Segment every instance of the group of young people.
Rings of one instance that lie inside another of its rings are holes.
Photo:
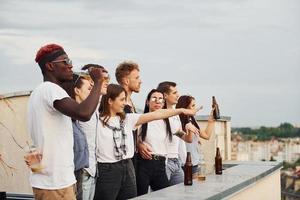
[[[182,168],[187,152],[192,152],[193,173],[197,172],[200,160],[199,143],[199,137],[209,140],[213,127],[214,120],[210,117],[206,128],[201,130],[193,116],[202,108],[196,108],[195,99],[190,95],[179,96],[175,83],[167,81],[159,83],[157,87],[148,93],[143,114],[137,113],[131,98],[132,93],[140,92],[141,80],[139,74],[139,65],[133,62],[124,62],[119,64],[115,71],[115,76],[118,84],[111,84],[108,70],[97,64],[88,64],[83,67],[82,72],[76,73],[72,71],[72,62],[61,45],[54,44],[47,44],[38,50],[35,61],[40,65],[44,80],[30,95],[28,106],[28,129],[34,144],[40,151],[42,171],[38,173],[31,173],[30,180],[35,199],[127,199],[146,194],[150,190],[154,191],[183,182],[184,177]]]

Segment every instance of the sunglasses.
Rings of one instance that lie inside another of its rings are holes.
[[[66,59],[52,61],[52,63],[55,63],[64,62],[65,65],[72,65],[72,60],[68,58],[64,58]]]
[[[84,78],[88,80],[89,80],[89,76],[90,78],[89,74],[82,72],[74,72],[73,75],[73,85],[74,83],[75,87],[78,82],[80,78]]]
[[[154,102],[162,104],[166,101],[162,98],[153,97],[149,100],[152,102]]]

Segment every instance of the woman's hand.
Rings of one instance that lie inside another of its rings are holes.
[[[213,108],[212,109],[208,117],[208,122],[214,122],[215,120],[213,116],[213,113],[215,109],[215,107]]]
[[[104,69],[99,68],[95,67],[90,67],[88,70],[90,76],[94,83],[98,83],[98,82],[102,83],[102,82],[105,76],[106,77],[108,75],[106,70]]]
[[[190,132],[191,132],[197,135],[198,134],[200,133],[197,127],[196,127],[190,122],[185,125],[185,129],[187,133]]]
[[[139,141],[137,145],[139,154],[140,154],[143,159],[150,160],[152,159],[152,149],[146,144],[140,141]]]

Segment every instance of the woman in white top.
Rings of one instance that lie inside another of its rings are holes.
[[[186,135],[182,130],[179,116],[172,116],[165,120],[167,127],[169,126],[172,133],[179,137],[172,137],[172,140],[168,140],[167,149],[168,153],[167,158],[167,162],[166,171],[169,181],[169,185],[174,185],[183,182],[184,178],[183,171],[181,167],[181,163],[185,162],[186,155],[187,155],[186,151],[185,142],[192,142],[193,135],[195,135],[191,133],[196,133],[198,130],[191,126],[191,123],[188,123],[185,128],[189,130]],[[176,87],[176,83],[167,81],[164,81],[159,84],[157,88],[160,91],[164,93],[165,103],[164,108],[168,108],[170,109],[174,108],[178,100],[179,95]]]
[[[96,134],[98,130],[97,128],[99,124],[99,117],[98,108],[94,113],[89,121],[83,122],[79,121],[78,123],[80,128],[85,133],[88,145],[89,156],[88,161],[89,159],[89,166],[88,168],[84,168],[82,176],[82,199],[85,200],[92,200],[94,199],[96,180],[96,171],[97,167],[96,154]],[[104,73],[103,81],[101,87],[101,95],[105,95],[107,91],[107,87],[109,83],[110,79],[110,78],[108,73]],[[96,64],[87,64],[82,67],[82,70],[90,70],[93,66],[93,68],[97,68],[104,69],[104,67],[100,65]],[[90,81],[92,81],[91,78]]]
[[[74,164],[75,168],[74,172],[76,180],[76,200],[82,200],[83,195],[82,194],[82,176],[84,167],[89,167],[89,153],[87,139],[84,131],[80,128],[78,120],[72,119],[73,135],[74,144],[73,148],[74,154]],[[88,74],[75,72],[73,75],[73,80],[62,83],[62,86],[71,98],[73,98],[77,103],[81,103],[87,98],[90,93],[92,86],[89,75]]]
[[[149,185],[153,191],[155,191],[169,186],[169,181],[166,174],[165,164],[167,153],[167,140],[172,139],[172,134],[167,134],[167,130],[166,123],[162,120],[156,120],[148,123],[144,123],[139,131],[139,141],[138,145],[141,145],[141,143],[148,146],[149,149],[151,149],[151,157],[143,157],[143,154],[138,154],[138,167],[136,177],[137,175],[137,190],[138,196],[148,193]],[[144,113],[147,113],[162,109],[164,104],[164,100],[163,93],[155,89],[152,89],[147,96],[146,102],[145,104]],[[168,133],[172,133],[169,129]]]
[[[96,180],[96,158],[95,154],[96,142],[96,138],[97,124],[99,120],[97,116],[98,110],[96,110],[89,121],[72,120],[74,141],[74,158],[76,183],[76,200],[94,200],[94,195]],[[94,83],[88,73],[80,72],[74,72],[73,75],[73,80],[68,82],[63,82],[63,87],[71,98],[75,99],[76,102],[80,103],[84,101],[90,93],[90,92]],[[109,75],[105,72],[103,75],[103,81],[101,87],[101,95],[107,94],[106,92],[109,80]],[[106,70],[102,66],[94,64],[90,65],[90,67],[97,67]]]
[[[212,109],[209,116],[208,123],[206,129],[200,129],[200,128],[194,117],[195,116],[189,116],[182,114],[179,115],[182,126],[182,129],[185,130],[185,125],[189,123],[192,123],[194,127],[198,129],[198,134],[195,134],[193,138],[193,142],[188,144],[187,142],[186,146],[187,152],[191,152],[192,163],[193,167],[192,170],[193,176],[197,176],[196,175],[200,168],[197,166],[204,163],[203,157],[199,147],[200,143],[200,137],[208,141],[212,133],[214,126],[214,122],[215,122],[212,115],[213,111],[213,109]],[[178,103],[176,104],[176,108],[189,108],[191,109],[196,107],[196,105],[195,98],[189,95],[183,95],[178,99]]]
[[[100,119],[99,130],[97,138],[97,148],[96,155],[98,164],[99,176],[97,180],[96,187],[95,199],[126,199],[135,197],[137,195],[135,173],[131,159],[134,153],[134,144],[132,135],[132,131],[136,129],[138,126],[151,121],[165,118],[183,113],[189,115],[194,115],[197,111],[195,108],[194,110],[188,109],[166,109],[144,114],[124,114],[124,107],[126,103],[126,92],[120,85],[110,84],[107,89],[107,94],[102,97],[100,108]]]

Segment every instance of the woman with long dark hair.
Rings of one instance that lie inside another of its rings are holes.
[[[167,140],[172,140],[172,134],[168,134],[166,124],[163,120],[156,120],[143,124],[139,132],[139,142],[138,144],[142,143],[148,146],[151,150],[151,158],[146,158],[139,154],[138,157],[137,184],[137,191],[138,195],[142,195],[147,193],[150,186],[153,191],[155,191],[169,186],[169,182],[166,173],[165,163],[167,154]],[[163,93],[156,89],[152,89],[147,96],[145,104],[144,113],[153,112],[162,108],[164,104],[164,98]],[[168,133],[172,133],[169,129]]]
[[[200,137],[208,141],[210,137],[214,126],[214,120],[212,116],[212,115],[213,109],[209,115],[208,124],[205,130],[200,129],[200,128],[194,117],[195,116],[190,116],[183,114],[179,115],[183,131],[185,128],[186,124],[191,123],[196,127],[199,131],[198,130],[199,135],[195,135],[194,134],[192,143],[186,143],[186,147],[188,152],[192,152],[191,153],[193,168],[193,175],[195,175],[199,169],[198,165],[202,162],[204,162],[202,154],[198,148],[200,143],[199,137]],[[184,108],[191,109],[195,108],[196,104],[195,103],[195,98],[191,96],[187,95],[184,95],[179,97],[178,102],[176,106],[176,108]]]
[[[126,103],[126,92],[122,86],[114,84],[110,84],[107,89],[107,94],[102,97],[100,108],[100,119],[99,130],[97,140],[97,147],[96,154],[98,166],[99,176],[97,180],[96,187],[95,199],[127,199],[135,197],[137,194],[135,173],[131,159],[134,153],[134,143],[132,135],[132,131],[141,125],[148,122],[165,118],[183,113],[187,115],[194,115],[197,111],[197,109],[161,109],[153,112],[142,114],[124,114],[124,107]]]

